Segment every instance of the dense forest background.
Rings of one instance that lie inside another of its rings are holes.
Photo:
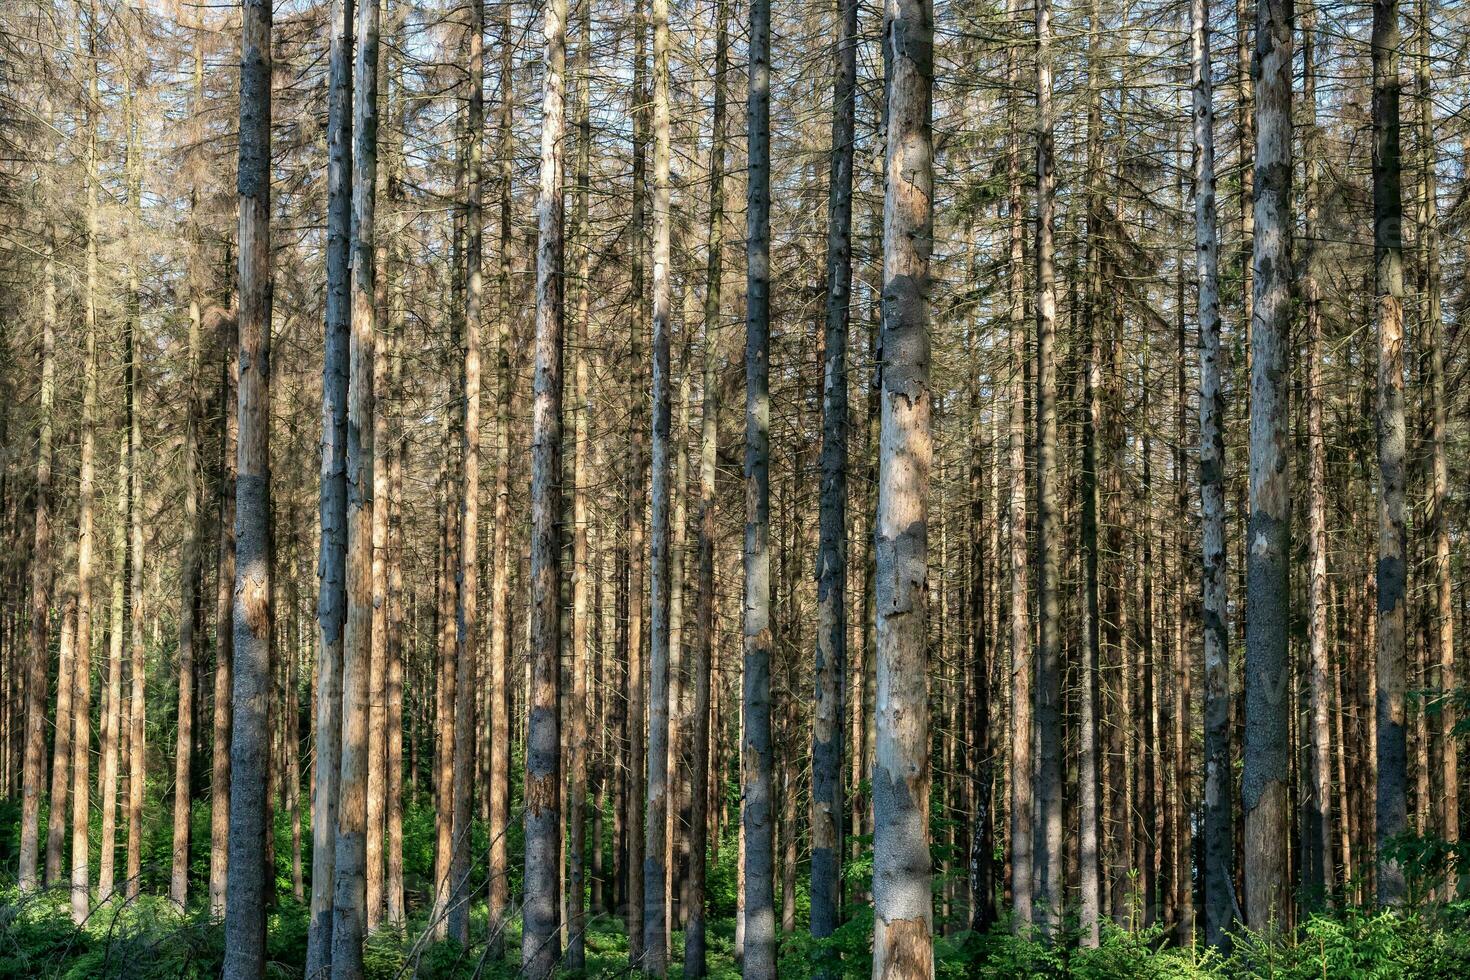
[[[1466,302],[1470,13],[1456,0],[1235,0],[834,1],[668,0],[23,0],[0,15],[0,976],[883,976],[1463,976],[1470,973],[1460,747],[1469,713],[1459,678],[1470,625]]]

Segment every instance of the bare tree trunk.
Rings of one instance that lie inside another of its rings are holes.
[[[124,422],[119,442],[115,483],[117,497],[113,528],[113,568],[108,636],[108,660],[106,678],[106,699],[101,712],[99,788],[102,798],[101,831],[98,878],[98,903],[107,903],[115,892],[116,822],[122,711],[123,637],[126,624],[126,600],[129,564],[129,512],[132,484],[129,442],[131,400],[124,395]],[[130,328],[125,326],[124,349],[131,347]],[[125,392],[130,389],[126,367],[123,382]],[[124,353],[124,365],[130,364],[131,358]]]
[[[362,970],[362,947],[366,929],[366,838],[370,707],[368,702],[372,651],[373,499],[375,456],[373,440],[376,285],[375,213],[378,119],[378,75],[380,0],[365,0],[357,6],[353,94],[353,146],[351,252],[351,309],[347,402],[346,615],[343,632],[340,766],[334,864],[331,963],[333,977],[358,977]]]
[[[771,713],[771,604],[769,514],[770,197],[770,0],[752,0],[749,11],[749,35],[747,113],[747,205],[746,387],[744,472],[746,507],[744,545],[743,678],[741,758],[744,899],[741,973],[751,980],[772,980],[776,975]]]
[[[1333,895],[1330,713],[1331,685],[1327,615],[1328,593],[1327,482],[1322,383],[1323,331],[1317,250],[1320,141],[1316,118],[1315,8],[1309,1],[1303,17],[1304,101],[1309,117],[1304,143],[1306,178],[1304,184],[1305,235],[1307,251],[1303,289],[1308,342],[1306,355],[1309,464],[1308,655],[1311,763],[1305,819],[1316,868],[1306,867],[1303,878],[1309,904],[1316,907]]]
[[[367,935],[377,930],[384,915],[384,856],[387,748],[387,707],[386,696],[388,609],[390,600],[388,593],[387,542],[390,510],[389,493],[389,420],[388,357],[385,343],[379,345],[375,337],[372,377],[374,401],[371,419],[374,458],[372,470],[371,565],[371,634],[367,689],[368,699],[367,799],[365,837],[365,910]],[[389,270],[388,235],[377,232],[374,237],[374,319],[376,332],[386,340],[391,327],[389,320]],[[377,46],[378,111],[390,106],[392,71],[389,55],[395,41],[390,23],[389,43]],[[375,216],[377,204],[387,201],[390,182],[396,180],[391,149],[386,159],[378,159],[374,175]]]
[[[55,394],[56,283],[54,245],[54,228],[48,218],[45,230],[41,328],[41,370],[38,419],[38,442],[34,504],[34,536],[30,562],[31,579],[30,646],[26,680],[21,836],[18,869],[19,888],[23,894],[34,891],[39,885],[39,806],[45,775],[45,734],[52,582],[55,574],[51,561],[51,534],[50,513],[53,445],[53,409]],[[49,121],[53,116],[49,94],[43,94],[43,117]],[[71,696],[58,688],[58,699]]]
[[[1285,463],[1289,394],[1285,352],[1290,322],[1290,195],[1292,55],[1294,20],[1289,0],[1257,0],[1257,63],[1254,234],[1254,313],[1251,342],[1250,455],[1250,517],[1248,533],[1245,737],[1242,792],[1245,850],[1246,918],[1252,929],[1267,931],[1290,922],[1288,791],[1289,762],[1290,666],[1288,655],[1290,485]]]
[[[95,451],[98,378],[96,303],[98,243],[98,223],[96,194],[98,61],[96,0],[90,0],[86,57],[89,63],[84,182],[86,236],[84,286],[84,311],[85,353],[79,467],[78,585],[75,678],[72,784],[70,902],[73,921],[80,925],[90,912],[89,855],[91,747],[91,670],[95,479]]]
[[[504,942],[503,933],[509,913],[508,840],[510,789],[510,615],[509,556],[510,508],[509,504],[511,399],[514,381],[510,367],[513,309],[511,275],[512,182],[515,162],[512,120],[514,114],[512,21],[513,5],[505,4],[501,34],[499,143],[500,147],[500,250],[499,282],[500,308],[497,365],[497,397],[494,531],[492,541],[490,680],[490,743],[488,929],[493,952],[498,959]]]
[[[560,546],[557,522],[561,517],[561,445],[564,275],[563,186],[564,82],[567,0],[549,0],[544,14],[544,76],[538,220],[536,330],[532,446],[532,530],[531,685],[528,705],[525,783],[525,815],[526,863],[522,971],[536,980],[552,976],[561,957],[559,933],[560,779]]]
[[[843,798],[842,765],[847,623],[847,414],[848,410],[847,347],[852,272],[851,235],[854,151],[858,0],[840,0],[834,52],[833,112],[829,169],[826,262],[826,293],[822,419],[820,541],[817,566],[818,614],[812,732],[811,844],[811,936],[819,939],[831,936],[840,920]]]
[[[1035,858],[1038,901],[1044,927],[1050,936],[1059,930],[1065,897],[1065,870],[1063,863],[1062,667],[1059,604],[1061,532],[1057,497],[1056,316],[1054,237],[1054,155],[1051,100],[1051,9],[1049,0],[1041,0],[1036,5],[1038,141],[1036,171],[1038,203],[1036,241],[1037,402],[1036,407],[1037,536],[1039,559],[1037,656],[1034,722],[1038,737]]]
[[[202,411],[200,381],[202,318],[206,287],[200,231],[197,216],[198,185],[190,188],[188,291],[189,307],[184,448],[184,506],[185,534],[180,557],[180,597],[178,621],[178,692],[175,749],[173,830],[170,898],[181,910],[187,905],[190,832],[192,805],[192,771],[194,734],[195,638],[199,622],[199,593],[202,572],[201,557],[199,422]],[[196,36],[194,47],[194,113],[202,112],[204,95],[203,42]]]
[[[215,654],[211,794],[211,849],[209,895],[211,917],[218,919],[225,915],[229,852],[231,760],[234,618],[233,602],[236,576],[235,513],[238,410],[238,364],[233,350],[237,346],[238,318],[233,314],[225,317],[218,343],[222,354],[220,400],[223,406],[221,452],[218,478],[219,514],[215,631]]]
[[[350,263],[352,156],[353,50],[354,0],[333,0],[328,117],[328,187],[324,348],[322,374],[322,444],[319,507],[320,540],[319,544],[317,613],[318,629],[312,812],[312,888],[306,976],[327,976],[331,968],[333,890],[341,741],[343,628],[346,612],[346,460],[349,351],[351,326]]]
[[[929,266],[933,229],[933,178],[931,133],[933,13],[929,0],[887,0],[884,27],[888,114],[883,249],[883,377],[877,511],[875,520],[877,639],[876,751],[873,768],[874,830],[873,907],[875,912],[873,978],[933,976],[932,913],[928,815],[930,790],[926,634],[928,596],[927,503],[931,460],[929,362]]]
[[[403,522],[402,517],[404,439],[401,402],[389,412],[387,453],[389,480],[385,505],[389,510],[387,563],[388,587],[386,695],[387,700],[386,745],[387,810],[385,834],[387,851],[385,891],[386,917],[391,926],[402,928],[406,920],[404,888],[403,828],[403,730],[405,657],[404,644]],[[401,391],[404,314],[402,282],[396,271],[404,222],[399,218],[396,230],[399,234],[390,247],[388,349],[388,390],[396,394]],[[389,181],[390,197],[396,210],[399,202],[396,176]],[[401,120],[401,103],[391,101]]]
[[[484,0],[475,0],[469,5],[471,20],[468,33],[466,199],[465,218],[465,281],[466,287],[463,382],[462,480],[459,503],[460,507],[455,646],[457,683],[453,708],[454,718],[450,884],[447,927],[449,936],[464,945],[469,940],[469,908],[470,824],[474,782],[474,741],[475,665],[478,654],[478,568],[480,457],[480,339],[483,303],[482,262],[483,234],[481,165],[483,140]]]
[[[63,584],[61,590],[59,654],[56,707],[54,719],[55,735],[53,746],[45,866],[45,883],[49,888],[62,883],[62,854],[66,829],[68,796],[71,776],[73,727],[72,706],[75,688],[75,665],[77,605],[75,567],[75,538],[66,543],[62,564]]]
[[[1212,947],[1227,949],[1235,915],[1232,791],[1233,777],[1230,759],[1230,670],[1228,654],[1227,555],[1224,521],[1224,408],[1218,284],[1219,245],[1216,218],[1209,0],[1191,0],[1191,30],[1197,314],[1200,333],[1200,482],[1202,525],[1202,590],[1204,669],[1204,855],[1203,882],[1205,942]]]
[[[693,712],[690,742],[692,755],[690,826],[690,855],[685,936],[684,977],[701,978],[707,975],[705,904],[710,778],[710,716],[713,637],[715,621],[715,505],[718,440],[719,384],[718,336],[722,303],[726,101],[724,79],[728,58],[727,4],[721,0],[715,6],[715,52],[709,176],[710,188],[703,323],[704,341],[700,451],[700,495],[698,513],[698,593],[690,674],[693,686]]]
[[[1007,108],[1015,122],[1010,125],[1007,154],[1009,248],[1008,311],[1011,370],[1008,441],[1011,484],[1008,506],[1009,512],[1011,698],[1010,739],[1010,826],[1011,884],[1014,927],[1024,932],[1032,923],[1033,865],[1032,829],[1034,792],[1032,752],[1034,737],[1032,719],[1032,630],[1029,616],[1027,539],[1026,535],[1025,392],[1026,323],[1025,318],[1023,236],[1024,215],[1021,193],[1018,104]],[[1014,45],[1008,51],[1008,71],[1014,93],[1020,93],[1018,54]],[[1020,17],[1019,2],[1012,2],[1012,17]]]
[[[1079,699],[1079,739],[1078,792],[1080,814],[1079,871],[1080,888],[1079,913],[1082,945],[1095,948],[1099,945],[1103,902],[1101,867],[1101,832],[1098,710],[1100,633],[1099,583],[1099,500],[1097,442],[1100,428],[1101,348],[1097,334],[1097,303],[1101,256],[1096,238],[1096,182],[1089,190],[1086,305],[1084,310],[1086,355],[1081,457],[1081,546],[1083,554],[1084,595],[1082,605],[1082,663]],[[1101,141],[1093,137],[1100,119],[1100,106],[1095,101],[1089,116],[1089,144],[1096,150]],[[1095,21],[1092,34],[1095,39],[1098,31]]]
[[[1378,612],[1376,725],[1377,737],[1376,835],[1378,850],[1378,903],[1396,906],[1406,899],[1404,868],[1385,854],[1393,838],[1407,830],[1405,705],[1406,689],[1405,614],[1406,572],[1405,477],[1406,462],[1403,381],[1403,301],[1402,210],[1400,176],[1400,97],[1398,0],[1375,0],[1372,41],[1374,158],[1373,189],[1378,350],[1377,414],[1379,463],[1377,597]]]
[[[646,973],[662,978],[667,972],[666,840],[670,703],[669,699],[670,473],[670,337],[672,322],[669,254],[670,250],[668,0],[652,0],[654,81],[653,104],[654,157],[652,276],[653,333],[652,454],[650,533],[650,635],[646,803],[643,875],[643,956],[633,964]]]
[[[271,86],[271,0],[244,0],[241,51],[238,191],[239,371],[236,510],[238,572],[234,597],[234,651],[229,856],[225,925],[226,947],[223,975],[227,980],[243,980],[264,976],[266,869],[263,864],[268,803],[266,788],[272,623],[272,544],[270,530],[270,327],[272,307],[270,232]]]
[[[1423,357],[1427,362],[1428,412],[1430,423],[1431,461],[1428,509],[1428,530],[1433,539],[1434,627],[1431,638],[1440,695],[1440,836],[1453,843],[1460,839],[1458,741],[1453,734],[1458,718],[1454,693],[1458,687],[1454,659],[1454,622],[1449,521],[1446,512],[1449,490],[1447,454],[1447,418],[1441,297],[1440,246],[1436,168],[1437,160],[1431,66],[1430,29],[1434,19],[1432,0],[1417,0],[1418,40],[1417,103],[1421,145],[1425,152],[1419,189],[1424,291],[1424,320]]]
[[[588,489],[592,476],[590,432],[591,410],[589,336],[591,309],[591,227],[589,221],[591,146],[591,102],[592,0],[579,3],[579,40],[576,71],[577,152],[574,213],[577,289],[574,424],[572,635],[572,687],[568,718],[570,755],[567,890],[567,969],[585,970],[586,837],[588,732],[588,658],[593,616],[592,564],[588,544],[589,501]]]

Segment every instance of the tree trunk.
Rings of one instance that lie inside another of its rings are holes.
[[[722,302],[726,100],[724,80],[728,57],[727,3],[718,0],[713,15],[715,22],[715,52],[709,176],[710,186],[703,324],[704,341],[700,450],[700,496],[698,510],[698,593],[690,674],[693,686],[690,793],[690,855],[685,934],[684,977],[701,978],[707,975],[705,904],[710,778],[710,715],[713,636],[715,621],[715,537],[717,532],[715,506],[718,441],[719,382],[718,336]]]
[[[1204,856],[1203,879],[1205,943],[1227,950],[1235,914],[1232,792],[1233,778],[1230,756],[1230,683],[1226,545],[1224,519],[1224,395],[1218,285],[1219,247],[1216,216],[1209,8],[1208,0],[1191,0],[1191,31],[1197,315],[1200,333],[1200,467],[1204,681]]]
[[[512,200],[515,148],[512,120],[514,115],[512,18],[513,5],[504,5],[501,33],[499,143],[500,169],[499,288],[500,308],[497,360],[497,398],[494,531],[492,541],[490,680],[490,742],[488,928],[494,958],[500,958],[509,908],[509,881],[508,840],[510,793],[510,592],[509,577],[511,399],[514,381],[510,366],[511,349],[515,341],[511,317],[515,316],[511,280]]]
[[[1270,931],[1290,922],[1288,791],[1289,764],[1290,666],[1288,654],[1290,490],[1286,446],[1290,383],[1286,368],[1286,348],[1291,316],[1290,209],[1293,13],[1287,0],[1258,0],[1255,187],[1254,222],[1254,314],[1251,333],[1250,468],[1246,619],[1247,623],[1244,770],[1242,782],[1247,923],[1255,930]]]
[[[591,104],[592,0],[584,0],[579,6],[579,39],[576,74],[577,161],[575,178],[574,233],[577,251],[575,280],[577,284],[574,427],[572,618],[572,689],[569,704],[569,772],[567,895],[567,969],[585,970],[586,843],[588,732],[588,696],[587,679],[589,647],[593,616],[592,563],[588,545],[589,500],[588,489],[592,476],[590,432],[591,414],[591,366],[589,362],[591,303],[591,227],[589,222],[591,147]]]
[[[378,117],[379,0],[365,0],[357,6],[353,93],[353,142],[350,317],[346,450],[346,614],[343,633],[340,767],[334,865],[331,966],[333,978],[360,976],[366,925],[366,840],[373,604],[372,600],[375,451],[373,441],[376,286],[375,212]]]
[[[848,410],[847,347],[852,271],[851,225],[854,152],[858,0],[840,0],[834,52],[833,112],[829,170],[826,263],[826,293],[822,419],[820,541],[817,568],[818,613],[812,734],[811,844],[811,936],[818,939],[830,937],[840,921],[843,798],[842,769],[843,686],[846,667],[847,609],[847,414]]]
[[[1011,372],[1008,439],[1008,453],[1012,481],[1008,504],[1010,579],[1011,725],[1010,736],[1010,837],[1013,926],[1024,933],[1032,923],[1033,865],[1032,831],[1034,783],[1032,777],[1033,707],[1030,609],[1028,591],[1028,554],[1026,530],[1025,387],[1026,328],[1023,241],[1024,211],[1021,197],[1018,105],[1007,106],[1015,121],[1010,125],[1007,154],[1009,254],[1008,307]],[[1016,93],[1020,92],[1018,53],[1013,45],[1008,51],[1008,71]],[[1019,6],[1013,3],[1013,16],[1020,17]]]
[[[214,698],[211,791],[211,849],[209,895],[211,917],[218,919],[224,917],[229,853],[231,758],[234,621],[233,603],[236,574],[235,502],[238,414],[238,365],[233,348],[237,347],[238,321],[235,316],[225,316],[218,341],[221,354],[220,402],[223,406],[220,459],[218,476],[219,518],[216,585]]]
[[[1378,903],[1397,906],[1407,898],[1403,867],[1386,853],[1394,838],[1407,830],[1405,705],[1406,691],[1405,615],[1406,573],[1405,479],[1406,449],[1403,384],[1403,283],[1400,121],[1398,0],[1375,0],[1372,41],[1374,158],[1373,162],[1376,322],[1378,341],[1377,417],[1379,469],[1377,595],[1378,614],[1375,718],[1377,737],[1376,837],[1378,850]]]
[[[563,327],[563,140],[565,103],[564,82],[567,0],[550,0],[545,9],[545,39],[537,250],[535,371],[532,427],[531,676],[527,718],[525,786],[525,890],[522,971],[536,980],[552,976],[561,957],[559,933],[560,780],[560,545],[557,521],[561,519],[561,448]]]
[[[482,262],[483,235],[481,166],[483,138],[483,0],[470,3],[471,21],[468,34],[466,206],[465,211],[465,278],[466,290],[463,376],[462,477],[460,505],[455,648],[457,683],[453,708],[454,720],[450,884],[447,929],[449,936],[465,946],[469,938],[469,911],[470,825],[474,781],[474,704],[478,692],[473,681],[478,653],[478,568],[480,457],[480,339],[483,303]]]
[[[241,47],[238,194],[239,370],[236,511],[238,573],[234,590],[234,651],[229,856],[225,924],[226,950],[222,976],[230,980],[262,977],[265,965],[266,875],[263,859],[267,830],[268,711],[272,638],[269,421],[270,413],[270,327],[272,307],[270,232],[271,86],[271,0],[244,0]]]
[[[96,194],[98,61],[96,0],[90,1],[86,55],[89,65],[84,181],[86,236],[84,286],[84,312],[85,352],[78,483],[79,517],[77,560],[78,587],[76,646],[74,673],[72,794],[70,900],[72,920],[79,925],[90,914],[89,851],[91,750],[91,670],[95,479],[95,450],[98,378],[96,303],[98,243],[98,220]]]
[[[1039,572],[1035,707],[1037,748],[1035,872],[1041,919],[1048,936],[1058,932],[1066,898],[1063,852],[1062,668],[1059,607],[1061,531],[1058,513],[1057,475],[1056,304],[1054,242],[1054,154],[1052,120],[1051,8],[1049,0],[1040,0],[1036,6],[1038,144],[1036,162],[1037,195],[1036,284],[1037,360],[1036,444],[1037,532]]]
[[[349,353],[351,325],[350,260],[352,157],[353,50],[354,0],[334,0],[331,11],[332,23],[328,109],[328,143],[325,324],[322,375],[322,445],[320,471],[317,620],[318,626],[312,813],[312,890],[306,973],[309,977],[327,976],[331,968],[333,891],[341,738],[343,628],[346,611],[346,459]]]
[[[192,806],[192,771],[194,734],[195,640],[199,617],[199,593],[202,568],[200,559],[202,527],[199,516],[199,421],[201,414],[200,370],[202,335],[202,312],[205,302],[205,274],[197,213],[198,185],[190,188],[189,262],[187,276],[189,306],[184,447],[184,536],[180,559],[180,596],[178,620],[178,671],[177,732],[175,742],[174,800],[170,898],[182,910],[187,904],[190,832]],[[196,38],[194,49],[194,113],[202,111],[204,86],[202,41]]]
[[[746,507],[744,543],[743,677],[741,759],[744,897],[741,973],[751,980],[774,980],[776,973],[771,712],[771,604],[769,516],[770,188],[770,0],[752,0],[749,11],[749,54],[747,108],[747,206],[746,387],[744,472]]]
[[[52,415],[55,395],[56,283],[53,228],[48,218],[45,234],[41,327],[41,371],[39,400],[33,548],[30,558],[31,581],[30,646],[26,680],[22,809],[18,881],[21,893],[30,893],[38,887],[40,798],[45,777],[45,735],[52,581],[50,512],[53,445]],[[49,95],[44,95],[43,117],[49,121],[53,117]],[[70,694],[58,688],[58,700]]]
[[[1322,387],[1323,328],[1317,252],[1320,142],[1316,118],[1315,9],[1309,1],[1303,16],[1304,103],[1310,116],[1304,141],[1306,177],[1304,184],[1305,235],[1307,251],[1303,294],[1308,339],[1306,392],[1309,453],[1309,485],[1308,656],[1311,769],[1305,818],[1317,867],[1304,869],[1307,903],[1316,908],[1333,895],[1330,710],[1331,690],[1327,612],[1328,599],[1327,480]]]
[[[932,911],[928,815],[930,790],[926,637],[928,594],[927,547],[928,490],[932,455],[929,324],[929,267],[933,230],[933,178],[931,133],[933,14],[929,0],[886,0],[884,28],[888,115],[883,249],[883,377],[877,508],[875,521],[877,638],[876,751],[872,776],[874,807],[874,979],[933,976]]]
[[[1426,154],[1421,170],[1420,217],[1423,258],[1424,329],[1423,356],[1427,362],[1428,413],[1430,422],[1431,457],[1427,528],[1433,540],[1434,626],[1430,640],[1434,654],[1430,661],[1437,670],[1440,705],[1440,837],[1451,842],[1459,841],[1459,788],[1458,739],[1453,735],[1458,717],[1454,692],[1458,688],[1454,658],[1454,621],[1449,520],[1446,511],[1449,494],[1449,474],[1447,458],[1447,418],[1441,297],[1440,246],[1436,169],[1437,159],[1431,67],[1430,28],[1434,17],[1432,0],[1419,0],[1417,5],[1418,33],[1417,109],[1419,114],[1420,144]]]
[[[642,971],[660,978],[667,973],[666,849],[668,793],[669,702],[670,470],[670,336],[672,324],[669,254],[670,250],[668,0],[652,0],[654,81],[653,104],[654,158],[652,272],[653,341],[652,354],[652,453],[650,533],[650,641],[648,707],[647,771],[644,859],[642,869],[633,868],[633,874],[643,874],[643,957],[632,961]]]

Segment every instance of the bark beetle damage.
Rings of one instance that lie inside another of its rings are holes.
[[[528,774],[525,780],[525,806],[528,812],[534,816],[539,816],[545,811],[557,808],[557,779],[553,776],[540,776]]]
[[[882,965],[881,980],[912,980],[916,978],[932,977],[934,970],[930,932],[927,922],[922,919],[898,919],[890,921],[879,919],[876,941],[882,943],[882,950],[875,951]]]

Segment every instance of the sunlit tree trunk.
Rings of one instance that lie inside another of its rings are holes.
[[[877,511],[875,524],[877,637],[877,743],[872,776],[874,807],[873,907],[875,915],[872,976],[877,979],[933,976],[932,913],[928,815],[930,788],[926,635],[928,596],[927,502],[931,460],[929,362],[929,263],[933,236],[932,93],[933,10],[929,0],[886,0],[884,29],[888,111],[883,250],[883,375]]]
[[[633,962],[644,972],[659,977],[666,975],[668,956],[666,926],[668,763],[670,725],[669,668],[670,507],[671,449],[670,361],[672,320],[670,274],[670,234],[669,33],[667,0],[652,0],[653,42],[653,95],[652,298],[653,318],[652,371],[652,448],[650,539],[650,635],[646,802],[643,867],[631,870],[643,876],[643,957]]]

